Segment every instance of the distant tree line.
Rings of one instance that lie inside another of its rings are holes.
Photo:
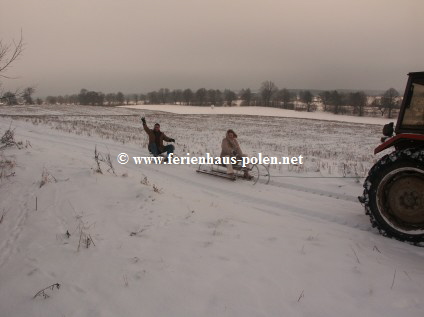
[[[238,94],[232,90],[226,89],[222,91],[218,89],[211,89],[201,88],[194,91],[190,89],[183,89],[170,90],[166,88],[162,88],[157,91],[152,91],[147,93],[144,99],[144,103],[149,104],[175,104],[188,105],[207,106],[214,105],[219,106],[226,105],[231,106],[238,98]]]
[[[337,114],[346,114],[362,116],[379,114],[382,116],[387,115],[387,117],[392,118],[395,110],[400,109],[401,100],[400,93],[393,88],[390,88],[384,92],[382,96],[368,96],[362,91],[352,92],[346,93],[335,90],[333,91],[323,91],[318,94],[318,99],[321,103],[323,107],[322,111],[328,111]]]
[[[85,89],[81,89],[80,93],[71,95],[59,96],[46,96],[46,103],[51,104],[76,104],[85,105],[102,106],[106,105],[111,106],[123,105],[125,101],[125,97],[122,92],[105,94],[101,92],[91,91]]]
[[[26,104],[26,105],[39,104],[41,105],[44,101],[40,98],[33,99],[33,95],[35,92],[35,88],[33,87],[28,87],[22,90],[20,89],[18,90],[13,92],[11,91],[7,91],[3,93],[0,94],[0,102],[7,105],[11,105]]]
[[[271,107],[301,111],[313,112],[318,109],[327,112],[360,116],[379,115],[391,118],[399,108],[401,101],[400,94],[392,87],[379,96],[367,96],[364,91],[346,92],[334,90],[330,91],[290,90],[286,88],[279,89],[272,81],[264,81],[255,92],[248,88],[242,89],[238,92],[228,89],[223,90],[202,88],[194,90],[188,88],[171,90],[167,88],[162,88],[156,91],[151,91],[146,94],[141,94],[105,93],[81,89],[79,94],[60,96],[48,96],[44,102],[48,104],[74,104],[98,106],[115,106],[127,104],[163,104],[205,106],[232,106],[236,104],[242,106],[256,106]],[[2,102],[11,105],[20,103],[29,104],[43,104],[41,98],[33,99],[34,89],[28,86],[19,97],[12,92],[5,92],[1,98]]]
[[[252,92],[251,88],[241,89],[238,93],[227,89],[223,91],[220,90],[201,88],[195,91],[190,89],[180,90],[170,90],[165,88],[147,93],[143,98],[143,103],[150,104],[180,104],[185,105],[208,106],[212,105],[219,106],[232,106],[237,99],[241,106],[261,106],[312,112],[317,110],[319,105],[322,111],[331,112],[335,114],[345,114],[361,116],[370,115],[386,115],[391,118],[395,109],[399,109],[401,101],[400,94],[393,88],[388,89],[382,96],[367,96],[364,91],[348,92],[339,91],[335,90],[331,91],[322,91],[315,94],[308,90],[290,90],[286,88],[280,89],[271,81],[264,81],[256,92]]]

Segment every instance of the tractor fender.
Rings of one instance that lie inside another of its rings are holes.
[[[420,141],[424,142],[424,135],[407,133],[402,133],[390,138],[386,141],[375,148],[374,153],[375,154],[376,154],[404,140],[409,140]]]

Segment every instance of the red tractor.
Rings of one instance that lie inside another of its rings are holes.
[[[363,186],[364,188],[363,196],[359,197],[359,201],[365,206],[366,213],[370,218],[373,227],[377,227],[381,234],[401,240],[419,244],[424,242],[424,72],[410,73],[397,122],[395,128],[393,122],[384,126],[382,144],[377,147],[374,152],[376,154],[389,148],[394,147],[393,151],[383,157],[371,168]]]

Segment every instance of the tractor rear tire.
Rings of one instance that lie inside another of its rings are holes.
[[[424,149],[405,149],[390,153],[379,160],[370,170],[367,178],[364,183],[364,192],[360,200],[364,205],[366,213],[370,218],[372,226],[377,228],[382,235],[403,241],[407,241],[415,244],[419,244],[424,241]]]

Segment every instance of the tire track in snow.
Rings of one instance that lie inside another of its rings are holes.
[[[320,189],[314,189],[306,187],[293,184],[289,184],[280,182],[273,180],[271,175],[271,180],[269,184],[271,186],[279,187],[292,190],[297,191],[303,192],[320,196],[324,196],[335,199],[339,200],[339,199],[352,202],[358,202],[358,201],[357,197],[341,193],[335,193],[333,192]]]
[[[239,202],[262,212],[265,212],[277,216],[284,216],[284,213],[289,212],[301,216],[323,221],[335,223],[355,229],[359,229],[365,231],[369,231],[371,230],[368,219],[364,216],[364,220],[361,224],[355,221],[349,221],[346,216],[346,214],[340,216],[338,215],[332,215],[321,213],[318,211],[305,208],[291,204],[285,203],[281,201],[273,201],[256,196],[252,196],[234,191],[229,191],[228,188],[217,187],[210,184],[201,183],[190,179],[169,173],[163,170],[159,170],[156,172],[166,175],[190,185],[199,188],[206,189],[224,196],[231,199],[238,199]]]
[[[26,221],[29,216],[30,212],[27,205],[27,200],[24,198],[32,195],[26,195],[22,194],[17,198],[13,200],[18,202],[18,207],[14,211],[18,214],[15,219],[15,223],[11,226],[8,233],[8,237],[0,246],[0,269],[14,253],[15,254],[17,246],[17,241],[19,238],[21,233],[24,229],[24,225]]]

